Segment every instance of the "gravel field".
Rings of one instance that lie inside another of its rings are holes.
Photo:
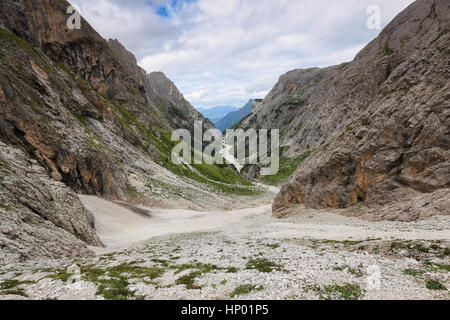
[[[240,210],[205,212],[134,207],[93,197],[81,196],[84,205],[95,214],[98,232],[106,248],[94,248],[97,254],[89,258],[74,260],[47,260],[0,266],[1,299],[449,299],[449,267],[450,220],[447,215],[412,223],[367,221],[342,215],[339,211],[324,212],[304,209],[301,215],[284,220],[272,219],[269,205]]]

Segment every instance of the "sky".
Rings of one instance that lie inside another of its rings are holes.
[[[412,0],[214,0],[93,0],[70,0],[78,8],[84,18],[106,39],[117,39],[137,57],[138,64],[148,72],[162,71],[175,83],[188,101],[198,108],[210,108],[219,105],[241,107],[250,99],[264,97],[272,88],[283,73],[297,68],[324,67],[352,60],[361,49],[379,34],[380,30],[367,28],[367,21],[373,13],[367,13],[367,8],[372,5],[380,7],[381,29],[385,26],[399,13],[410,4]]]

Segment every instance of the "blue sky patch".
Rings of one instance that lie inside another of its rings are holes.
[[[185,3],[192,4],[190,3],[194,3],[198,0],[167,0],[165,6],[155,7],[155,5],[151,2],[153,1],[148,1],[148,4],[156,9],[156,14],[161,17],[164,18],[171,18],[171,12],[177,12],[182,10],[183,8],[183,4]]]
[[[157,15],[158,15],[164,18],[168,18],[169,17],[169,13],[167,8],[165,7],[161,7],[156,11]]]

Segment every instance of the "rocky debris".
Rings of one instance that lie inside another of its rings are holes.
[[[399,197],[399,199],[405,199],[407,200],[392,201],[388,204],[383,206],[375,206],[367,209],[365,215],[368,219],[375,220],[386,219],[386,220],[409,221],[413,221],[430,217],[436,215],[449,215],[450,202],[449,189],[442,189],[429,193],[413,192],[418,195],[411,197]]]
[[[39,165],[37,161],[29,159],[25,153],[0,142],[0,172],[2,178],[0,182],[0,212],[1,216],[0,233],[0,263],[41,258],[77,257],[92,254],[86,245],[97,246],[103,246],[95,231],[93,217],[86,210],[75,193],[61,182],[57,182],[51,179],[44,168]]]
[[[270,208],[266,206],[262,213],[246,215],[241,221],[203,232],[182,233],[155,237],[130,248],[106,253],[98,256],[79,259],[42,260],[37,262],[0,266],[0,283],[16,285],[15,290],[30,299],[212,299],[386,299],[448,299],[450,280],[448,268],[449,258],[448,217],[436,217],[412,223],[383,221],[375,222],[346,217],[334,212],[322,213],[310,209],[308,214],[274,222],[270,217]],[[74,283],[67,282],[70,275],[67,270],[76,263],[80,269],[79,281]],[[370,287],[370,278],[378,273],[380,286]],[[428,285],[430,279],[438,282],[442,287]],[[6,293],[5,298],[21,298]]]
[[[398,218],[403,220],[424,218],[432,214],[450,214],[448,205],[450,181],[449,147],[450,143],[449,123],[450,98],[448,49],[450,45],[450,10],[445,0],[418,0],[401,13],[373,41],[360,52],[352,62],[324,69],[294,70],[281,77],[278,83],[250,117],[241,123],[241,127],[280,128],[282,145],[289,148],[284,155],[291,156],[310,150],[316,151],[301,164],[277,197],[273,205],[274,216],[281,217],[291,213],[289,207],[301,204],[314,208],[346,208],[361,202],[371,208],[371,216]],[[437,203],[433,211],[426,205],[421,207],[412,205],[416,201]],[[398,213],[388,214],[376,209],[388,205]]]

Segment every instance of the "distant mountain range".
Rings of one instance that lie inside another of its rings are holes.
[[[197,109],[204,117],[208,119],[216,125],[219,121],[231,112],[233,112],[239,110],[238,108],[229,106],[219,106],[208,109],[200,108]]]
[[[219,106],[212,108],[208,109],[200,108],[197,109],[203,116],[211,121],[216,127],[218,130],[223,131],[231,127],[236,123],[237,123],[250,114],[252,110],[253,98],[249,102],[241,108],[232,107],[228,106]]]
[[[240,121],[251,113],[252,109],[253,101],[255,100],[251,99],[248,103],[241,108],[235,111],[229,113],[219,121],[217,123],[213,121],[214,125],[215,123],[216,128],[222,131],[229,128],[234,124]]]

